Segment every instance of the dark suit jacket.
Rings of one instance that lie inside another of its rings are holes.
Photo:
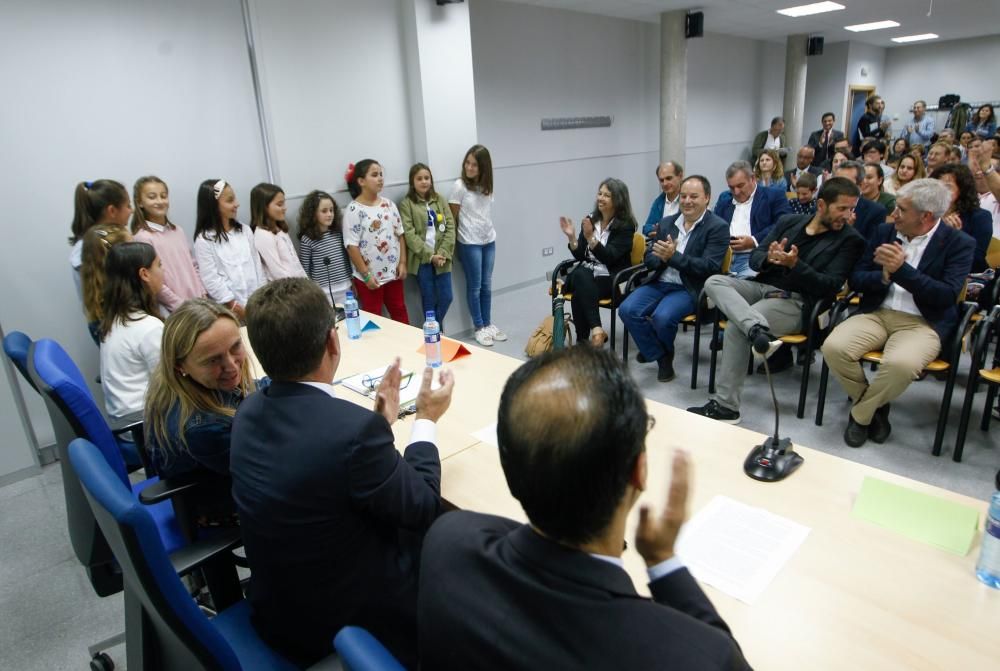
[[[625,570],[542,537],[528,526],[504,518],[468,512],[451,512],[439,518],[426,537],[422,558],[418,619],[422,668],[436,670],[493,669],[507,671],[546,669],[749,669],[724,622],[686,569],[681,569],[650,584],[653,600],[639,596]]]
[[[866,241],[870,240],[875,234],[879,226],[886,222],[887,214],[886,208],[880,204],[862,197],[858,201],[855,211],[855,217],[854,228]]]
[[[703,219],[694,229],[683,253],[675,252],[668,262],[664,262],[650,251],[644,258],[645,267],[651,271],[643,283],[656,282],[668,267],[678,270],[685,287],[695,303],[706,279],[712,275],[719,273],[729,244],[729,224],[711,212],[706,211]],[[657,240],[664,241],[668,235],[676,241],[679,235],[678,225],[683,225],[683,214],[679,213],[665,218],[659,224]]]
[[[979,273],[986,270],[988,266],[986,259],[986,254],[993,235],[992,216],[989,211],[983,208],[977,208],[970,213],[961,214],[962,226],[962,232],[967,234],[975,240],[975,248],[971,272]]]
[[[941,222],[928,244],[916,269],[906,262],[891,277],[891,281],[910,292],[922,315],[943,341],[952,333],[958,322],[957,300],[972,264],[975,243],[972,238]],[[872,260],[877,246],[896,241],[896,229],[891,223],[880,225],[875,235],[869,242],[863,258],[850,277],[850,288],[862,292],[860,312],[871,312],[880,308],[888,293],[889,286],[882,283],[882,268]]]
[[[751,146],[751,163],[755,164],[760,155],[763,151],[769,135],[769,129],[765,129],[757,134],[754,139]],[[786,137],[784,131],[779,135],[780,145],[780,149],[788,151],[789,147],[786,141]]]
[[[613,223],[609,233],[607,245],[597,244],[591,251],[594,257],[607,267],[612,278],[620,271],[630,266],[630,257],[635,230],[635,226],[623,225],[617,225]],[[574,258],[581,261],[585,260],[588,247],[581,227],[576,250],[570,249]]]
[[[303,383],[273,382],[268,389],[253,394],[242,403],[233,423],[230,468],[243,537],[252,573],[248,597],[253,610],[255,625],[264,639],[301,664],[329,653],[332,637],[345,624],[357,624],[370,629],[397,655],[412,662],[415,657],[415,613],[419,539],[439,513],[440,463],[436,446],[425,441],[408,446],[402,458],[394,447],[394,436],[384,417]]]
[[[750,214],[751,234],[759,244],[768,233],[778,218],[791,212],[785,191],[764,187],[758,184]],[[731,223],[735,207],[731,191],[721,192],[713,212],[727,222]]]
[[[814,214],[783,216],[767,236],[750,255],[750,267],[759,273],[753,280],[775,286],[783,290],[800,294],[804,297],[803,318],[807,319],[817,300],[831,299],[840,291],[865,249],[865,241],[852,227],[846,226],[838,231],[829,231],[821,235],[820,240],[801,253],[797,264],[790,269],[767,262],[768,247],[772,242],[787,239],[790,246],[815,215]]]
[[[808,146],[814,147],[815,153],[812,165],[818,167],[822,165],[825,161],[832,159],[835,143],[845,137],[843,132],[833,129],[831,131],[829,141],[827,145],[823,145],[822,140],[824,132],[822,128],[810,134],[807,142]]]

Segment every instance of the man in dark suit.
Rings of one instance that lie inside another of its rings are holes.
[[[828,112],[822,115],[821,122],[822,128],[810,134],[807,145],[813,148],[815,153],[811,164],[818,168],[832,159],[836,143],[844,138],[843,132],[834,129],[835,117],[834,113]]]
[[[865,247],[864,241],[848,223],[861,191],[849,180],[835,177],[827,180],[819,191],[815,215],[790,215],[781,219],[753,253],[750,265],[760,273],[751,280],[719,275],[709,278],[705,285],[706,294],[728,319],[716,396],[704,406],[687,408],[689,412],[733,424],[740,422],[740,395],[746,375],[751,344],[772,353],[781,343],[777,336],[800,332],[816,301],[833,298],[842,287]]]
[[[727,168],[725,175],[729,190],[721,193],[714,209],[715,214],[730,224],[731,247],[733,251],[730,273],[739,277],[752,277],[754,273],[749,268],[750,254],[766,236],[780,216],[792,213],[784,191],[758,186],[751,165],[745,161],[736,161]]]
[[[853,401],[844,438],[849,447],[860,447],[868,438],[882,444],[890,434],[889,405],[939,353],[941,342],[952,334],[958,323],[957,300],[972,265],[974,240],[940,221],[950,204],[950,191],[935,179],[920,179],[904,185],[897,194],[895,223],[881,225],[869,243],[864,257],[850,277],[850,288],[862,292],[860,312],[837,325],[821,348],[830,369]],[[870,382],[858,362],[866,352],[879,349],[884,353],[878,371]]]
[[[789,191],[796,191],[799,177],[803,174],[809,173],[816,177],[819,183],[822,179],[822,170],[818,167],[812,165],[814,157],[814,148],[808,145],[803,145],[798,151],[796,157],[796,168],[787,171],[786,176],[788,180]]]
[[[646,486],[647,463],[644,443],[649,424],[643,397],[624,367],[610,352],[587,347],[573,347],[544,354],[522,365],[509,379],[501,396],[497,429],[500,460],[511,491],[523,507],[531,524],[470,512],[447,512],[427,533],[422,558],[418,609],[421,666],[440,671],[476,669],[511,671],[546,669],[745,669],[749,668],[725,623],[674,552],[675,540],[686,515],[689,458],[682,452],[676,452],[665,513],[655,517],[645,506],[640,510],[634,546],[648,567],[652,600],[639,596],[622,564],[628,516]]]
[[[879,226],[885,222],[888,214],[885,207],[879,203],[865,198],[860,198],[854,210],[852,224],[855,230],[867,241],[874,236]],[[865,177],[865,165],[858,161],[846,161],[840,165],[835,172],[835,176],[846,178],[854,182],[860,189]]]
[[[720,271],[729,241],[729,224],[707,210],[711,194],[710,184],[704,176],[694,175],[682,181],[680,192],[680,213],[663,219],[659,224],[657,237],[644,261],[648,273],[642,284],[633,291],[619,307],[619,314],[626,328],[637,344],[642,361],[656,361],[658,365],[658,380],[666,383],[676,376],[673,368],[674,342],[678,325],[683,318],[695,311],[698,296],[706,278]]]
[[[395,448],[391,424],[398,418],[400,378],[399,359],[386,370],[378,387],[374,412],[335,396],[332,384],[341,356],[334,309],[316,284],[304,278],[274,280],[251,295],[246,309],[249,341],[273,384],[243,401],[233,422],[230,463],[234,495],[252,576],[248,596],[253,612],[253,622],[263,639],[303,666],[330,652],[332,638],[346,623],[367,627],[409,666],[416,663],[416,591],[420,538],[440,512],[440,464],[435,441],[435,423],[450,404],[453,381],[449,372],[440,373],[441,388],[431,391],[431,369],[424,370],[411,439],[402,458]]]

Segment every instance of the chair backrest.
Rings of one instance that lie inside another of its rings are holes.
[[[182,584],[164,548],[155,522],[147,509],[132,496],[129,488],[123,484],[97,447],[85,439],[75,439],[69,446],[69,459],[76,476],[82,484],[89,505],[122,570],[128,594],[140,604],[147,630],[154,638],[158,669],[207,669],[229,671],[239,671],[241,666],[232,648],[202,613]]]
[[[363,628],[355,626],[346,626],[334,637],[334,645],[345,671],[404,671],[404,667],[396,659],[376,638]]]
[[[646,252],[646,239],[641,232],[636,232],[633,237],[630,259],[630,265],[637,265],[642,263]]]
[[[67,515],[67,523],[72,547],[77,558],[85,568],[95,592],[102,597],[122,591],[122,578],[120,570],[95,520],[78,479],[70,466],[68,451],[69,444],[77,438],[90,436],[63,398],[62,393],[73,399],[73,406],[85,411],[89,425],[96,425],[95,433],[102,435],[100,424],[107,433],[104,439],[113,441],[106,423],[96,407],[79,370],[61,347],[51,340],[40,340],[30,345],[27,361],[29,378],[44,400],[56,437],[56,451],[60,464]],[[123,483],[128,483],[123,464],[118,474]],[[122,460],[116,449],[110,458]]]
[[[29,336],[22,332],[18,331],[13,331],[5,336],[3,340],[3,348],[5,353],[22,377],[38,392],[28,372],[28,363],[29,349],[33,343]]]
[[[995,269],[1000,268],[1000,238],[994,237],[990,241],[986,254],[986,262],[989,267]]]
[[[721,274],[726,275],[729,273],[733,256],[732,247],[727,246],[723,261],[721,267]]]

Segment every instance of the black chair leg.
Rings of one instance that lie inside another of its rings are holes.
[[[718,323],[718,318],[713,322],[712,339],[710,349],[709,393],[714,394],[716,390],[715,383],[717,358],[718,352],[717,343],[719,334],[721,330]]]
[[[955,380],[957,376],[957,364],[949,367],[949,374],[946,383],[945,391],[940,410],[932,452],[933,456],[940,456],[942,449],[943,439],[951,404],[951,400],[953,393]]]
[[[995,400],[996,400],[997,389],[997,385],[990,384],[988,390],[983,414],[980,425],[980,429],[983,431],[988,431],[990,423]]]
[[[824,360],[822,364],[818,390],[817,407],[815,417],[815,424],[822,427],[828,381],[829,373],[828,364]]]
[[[613,354],[616,350],[616,309],[613,304],[611,308],[610,331],[609,337],[610,343],[610,349]]]
[[[691,389],[693,390],[697,388],[697,382],[700,352],[700,338],[701,330],[700,315],[698,315],[694,329],[694,336],[692,362],[691,379]]]
[[[969,380],[964,400],[957,433],[953,457],[954,462],[961,462],[962,456],[975,395],[978,384],[978,374],[974,361],[969,376]]]
[[[802,368],[803,368],[796,416],[800,419],[804,418],[805,407],[809,381],[809,375],[811,371],[811,360],[813,350],[811,346],[806,346],[805,359]]]

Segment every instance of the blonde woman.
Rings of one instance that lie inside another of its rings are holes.
[[[768,149],[762,152],[758,158],[756,165],[754,169],[754,174],[760,184],[764,186],[786,192],[788,188],[787,180],[784,176],[784,172],[780,156],[776,150]]]

